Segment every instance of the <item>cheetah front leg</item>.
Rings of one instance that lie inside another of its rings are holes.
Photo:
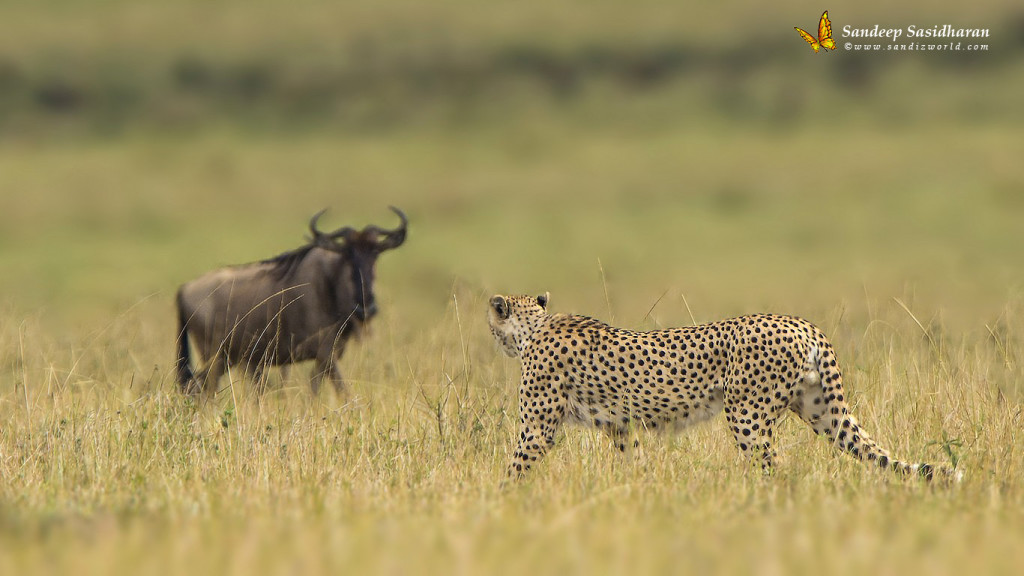
[[[506,473],[506,482],[519,480],[554,444],[556,432],[564,417],[564,403],[560,395],[548,389],[545,382],[524,377],[524,382],[520,390],[520,416],[519,439]]]
[[[523,423],[520,427],[519,440],[506,474],[506,479],[510,481],[517,481],[531,468],[533,464],[541,458],[554,443],[554,438],[556,427],[551,424],[532,425]]]

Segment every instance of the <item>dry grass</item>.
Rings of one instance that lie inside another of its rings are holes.
[[[141,123],[109,137],[84,129],[69,140],[51,139],[70,118],[54,113],[37,127],[31,94],[0,103],[5,129],[0,153],[0,574],[608,573],[906,574],[1018,573],[1024,561],[1024,455],[1021,450],[1024,202],[1018,85],[1008,39],[987,66],[924,66],[910,59],[871,69],[871,86],[843,84],[841,53],[769,62],[740,80],[714,70],[643,90],[590,84],[571,97],[478,94],[478,107],[453,99],[444,121],[352,128],[348,124],[260,131],[212,110],[188,131],[168,134]],[[882,444],[906,459],[959,463],[967,479],[953,488],[899,480],[837,455],[794,418],[780,426],[778,473],[768,479],[744,466],[720,420],[680,436],[645,436],[642,456],[624,460],[594,431],[567,428],[553,451],[525,482],[504,492],[498,487],[515,435],[518,365],[498,354],[484,325],[489,294],[548,291],[554,310],[589,314],[640,330],[761,311],[797,314],[820,325],[835,343],[856,415]],[[465,1],[335,4],[171,3],[106,2],[90,6],[56,0],[5,7],[0,72],[47,80],[48,67],[77,75],[107,68],[178,104],[164,84],[175,62],[195,54],[214,62],[330,62],[382,37],[397,55],[449,37],[459,55],[526,45],[583,54],[591,43],[625,48],[668,41],[721,48],[809,25],[816,11],[791,1],[768,12],[745,1],[744,34],[722,33],[736,13],[713,9],[680,18],[676,4],[574,2],[569,9],[538,3],[516,9]],[[351,345],[340,365],[351,384],[350,396],[310,398],[303,366],[256,399],[242,374],[232,373],[213,400],[198,405],[177,395],[172,375],[174,289],[209,268],[268,257],[299,244],[309,215],[330,205],[325,225],[391,224],[388,203],[404,208],[411,220],[408,243],[380,259],[376,291],[383,308],[371,334]],[[834,19],[978,22],[1008,12],[1002,0],[977,8],[866,5]],[[789,96],[809,81],[818,85],[800,103]],[[780,122],[792,102],[802,111],[795,122]]]
[[[583,572],[705,572],[811,573],[826,568],[837,573],[901,573],[913,568],[953,574],[968,570],[1011,574],[1020,563],[1022,456],[1015,440],[1021,426],[1020,404],[1013,400],[1020,377],[1020,354],[988,338],[947,339],[933,345],[897,305],[868,325],[844,326],[861,336],[838,340],[856,411],[866,427],[894,451],[909,458],[945,462],[954,456],[968,477],[953,489],[898,480],[837,455],[794,418],[785,422],[778,437],[781,455],[778,475],[766,479],[743,465],[721,421],[675,437],[645,436],[643,454],[634,461],[622,458],[595,432],[569,428],[547,460],[523,485],[504,492],[497,486],[514,438],[516,365],[495,352],[481,321],[484,300],[478,292],[457,287],[434,326],[414,336],[392,315],[345,358],[352,395],[310,400],[303,375],[295,371],[260,400],[249,395],[245,380],[236,374],[214,401],[198,405],[177,395],[163,367],[147,372],[131,356],[164,355],[164,338],[148,332],[145,314],[128,311],[93,341],[64,347],[31,322],[6,324],[2,337],[14,381],[0,403],[0,542],[0,568],[6,573],[271,573],[365,571],[378,573]],[[1021,338],[1018,327],[1000,334],[1001,344]]]

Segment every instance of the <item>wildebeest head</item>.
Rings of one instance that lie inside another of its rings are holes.
[[[408,221],[404,213],[392,205],[391,210],[397,214],[401,221],[400,225],[391,231],[369,224],[360,231],[347,226],[329,233],[317,229],[317,222],[326,210],[319,211],[310,221],[311,243],[320,248],[340,254],[346,265],[341,268],[340,273],[349,275],[350,283],[345,283],[343,278],[338,278],[339,289],[346,291],[351,290],[351,300],[339,294],[339,300],[355,302],[352,315],[361,322],[367,321],[377,313],[377,307],[373,290],[373,284],[377,257],[383,252],[400,246],[405,240]]]

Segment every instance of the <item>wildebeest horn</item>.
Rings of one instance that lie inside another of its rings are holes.
[[[385,236],[384,240],[378,243],[379,250],[385,250],[395,248],[399,246],[404,242],[406,235],[408,220],[405,214],[399,209],[393,206],[388,207],[399,216],[401,221],[400,226],[392,230],[383,230],[374,226],[372,229]]]
[[[327,240],[335,240],[342,237],[346,242],[354,231],[351,227],[344,227],[328,234],[326,234],[317,228],[318,219],[328,210],[325,208],[315,214],[311,219],[309,224],[313,242],[318,243]]]
[[[309,228],[314,240],[315,240],[324,235],[317,228],[317,223],[319,219],[327,210],[326,207],[315,214],[311,219],[309,223]]]

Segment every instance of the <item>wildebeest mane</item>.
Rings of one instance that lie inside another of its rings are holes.
[[[294,275],[300,264],[316,245],[311,243],[296,249],[285,252],[271,258],[266,259],[259,262],[261,264],[267,264],[271,265],[269,273],[275,280],[280,281],[286,280]]]

